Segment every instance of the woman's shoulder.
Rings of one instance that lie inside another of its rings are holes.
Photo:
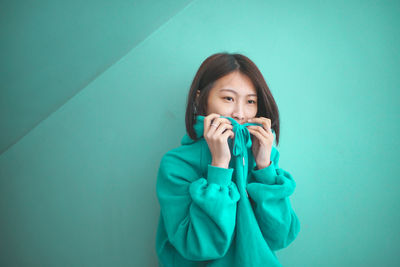
[[[171,166],[181,166],[188,165],[194,167],[198,167],[201,163],[202,152],[203,146],[202,142],[193,142],[193,143],[181,145],[177,147],[171,149],[164,154],[161,159],[161,165],[166,163]]]
[[[202,147],[198,142],[188,145],[182,145],[178,147],[172,149],[168,151],[162,156],[159,167],[158,174],[158,183],[170,183],[174,185],[181,184],[185,184],[188,182],[192,182],[200,177],[202,172]]]

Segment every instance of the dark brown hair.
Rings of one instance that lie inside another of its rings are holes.
[[[269,88],[257,66],[247,57],[241,54],[235,54],[223,52],[214,54],[205,59],[199,68],[192,82],[188,96],[185,119],[187,134],[194,140],[198,139],[193,127],[195,123],[195,115],[201,115],[206,116],[208,95],[214,84],[218,79],[232,72],[237,71],[249,77],[257,91],[257,112],[256,117],[265,117],[271,119],[271,127],[275,132],[275,144],[279,145],[279,136],[280,128],[279,111],[276,103]],[[196,96],[197,90],[201,90],[197,102],[196,101]],[[198,113],[195,113],[194,107],[195,105]]]

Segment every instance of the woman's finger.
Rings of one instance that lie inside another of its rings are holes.
[[[211,125],[211,124],[213,121],[215,119],[219,117],[220,117],[220,115],[215,113],[211,113],[211,114],[205,117],[204,120],[204,130],[203,134],[205,137],[210,130]],[[212,128],[217,128],[214,126],[212,126]],[[215,129],[211,129],[213,131],[215,131]]]
[[[229,129],[233,130],[231,129],[233,129],[233,125],[232,125],[225,123],[221,123],[216,130],[214,134],[215,135],[219,136],[220,135],[226,130]]]
[[[255,137],[259,140],[260,144],[265,145],[266,145],[266,137],[261,134],[260,131],[254,130],[256,129],[251,128],[250,130],[249,128],[249,132],[255,136],[257,136]]]
[[[264,138],[268,138],[268,133],[263,127],[259,126],[248,126],[248,128],[253,129],[256,131],[261,133]]]
[[[269,118],[261,117],[254,117],[256,118],[251,118],[249,121],[253,123],[253,122],[262,124],[264,129],[269,132],[271,132],[271,120]]]

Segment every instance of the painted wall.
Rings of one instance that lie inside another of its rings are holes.
[[[399,174],[399,99],[400,36],[398,32],[400,4],[396,1],[257,1],[195,0],[182,1],[169,9],[151,8],[152,3],[142,6],[141,19],[163,14],[163,21],[150,25],[152,19],[124,21],[121,17],[129,18],[129,7],[134,10],[135,2],[115,1],[111,4],[93,2],[84,12],[72,3],[33,2],[25,7],[8,1],[8,19],[2,19],[2,56],[7,59],[0,64],[2,148],[6,148],[0,156],[0,266],[156,266],[155,237],[159,213],[159,207],[155,191],[156,175],[162,155],[178,145],[185,132],[184,117],[186,96],[195,73],[203,60],[213,53],[222,51],[244,53],[259,66],[279,106],[281,115],[280,166],[292,174],[298,186],[290,199],[302,227],[297,239],[287,248],[276,253],[284,266],[397,266],[400,262],[398,251],[400,191]],[[102,27],[110,27],[106,43],[98,42],[100,34],[91,35],[94,19]],[[136,30],[128,31],[127,22],[134,28],[147,27],[135,43]],[[58,48],[70,39],[68,45],[72,50]],[[80,17],[73,28],[67,21]],[[18,24],[3,24],[15,17]],[[93,59],[87,53],[94,50],[98,51]],[[26,28],[35,29],[38,34],[25,32]],[[115,31],[119,32],[120,39],[110,35]],[[44,35],[48,38],[45,44],[39,42]]]
[[[0,154],[16,143],[56,110],[79,92],[154,31],[171,18],[193,0],[156,1],[142,0],[117,1],[97,0],[72,0],[66,1],[26,0],[22,1],[2,0],[0,4],[0,62],[0,143]]]

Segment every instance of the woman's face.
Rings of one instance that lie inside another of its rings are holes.
[[[257,113],[257,93],[249,77],[237,71],[235,71],[218,79],[209,93],[208,99],[207,115],[214,113],[233,118],[240,124],[246,123],[249,118],[254,118]]]

